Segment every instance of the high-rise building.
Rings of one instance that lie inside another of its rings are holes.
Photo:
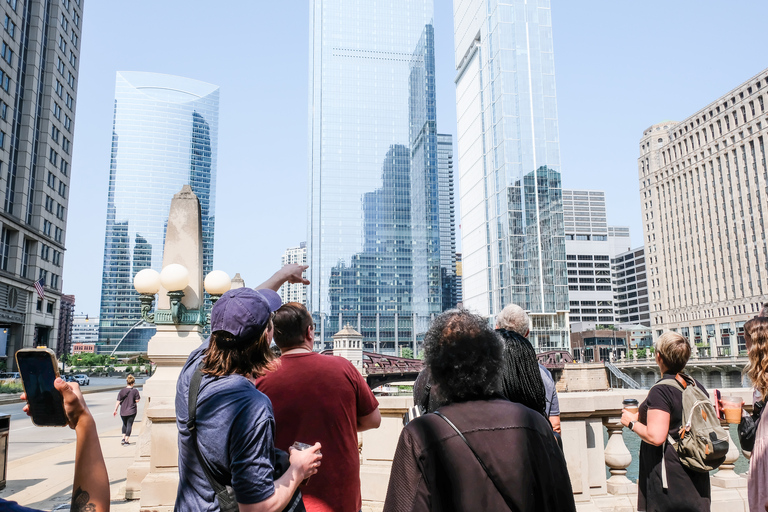
[[[457,307],[463,308],[463,295],[462,280],[463,272],[462,253],[456,253],[456,273],[457,279],[456,283],[457,287]]]
[[[7,357],[8,368],[14,368],[13,355],[19,348],[44,345],[55,348],[58,336],[58,319],[62,294],[62,272],[71,167],[83,8],[83,0],[50,1],[34,0],[0,2],[4,22],[0,66],[0,190],[3,212],[0,227],[0,358]],[[42,284],[40,292],[36,291],[35,282]]]
[[[457,293],[457,284],[459,279],[456,273],[456,243],[454,177],[453,166],[453,149],[452,134],[437,134],[437,154],[439,197],[440,260],[440,272],[442,288],[442,311],[455,308],[460,299]]]
[[[189,184],[200,201],[203,243],[203,270],[205,274],[212,270],[219,93],[217,86],[192,79],[162,74],[141,72],[117,72],[116,86],[100,312],[100,344],[120,345],[120,352],[144,352],[154,329],[136,323],[141,321],[139,297],[132,284],[135,274],[146,267],[161,271],[166,226],[171,199],[185,184]]]
[[[650,328],[650,312],[646,263],[644,246],[639,248],[619,254],[611,258],[612,282],[614,293],[614,303],[615,319],[617,324],[640,324]]]
[[[528,311],[532,321],[530,340],[538,350],[569,348],[568,313],[569,307],[563,215],[552,30],[549,0],[513,0],[502,3],[489,0],[454,0],[454,9],[457,116],[458,120],[458,164],[460,177],[462,249],[464,261],[463,292],[464,307],[494,318],[508,303],[516,303]]]
[[[307,295],[306,286],[300,283],[284,283],[278,291],[283,303],[292,302],[297,302],[306,305]],[[307,259],[307,255],[306,242],[301,242],[299,246],[287,249],[281,259],[281,265],[293,264],[306,265]],[[306,277],[306,270],[304,274]]]
[[[715,355],[734,355],[746,350],[743,334],[743,323],[757,314],[768,293],[768,251],[765,223],[768,212],[768,169],[766,165],[768,73],[766,69],[682,121],[656,124],[645,130],[639,144],[640,154],[638,165],[651,309],[651,324],[655,339],[666,330],[677,330],[695,344]]]
[[[364,336],[364,348],[395,354],[400,346],[416,347],[433,316],[442,310],[440,212],[436,117],[433,0],[416,0],[396,3],[378,0],[314,0],[310,5],[310,173],[308,256],[310,285],[307,302],[317,324],[317,348],[332,348],[332,335],[349,323]]]
[[[72,330],[72,344],[95,344],[98,342],[99,332],[99,321],[98,317],[91,317],[85,314],[81,314],[77,315],[74,315]]]
[[[614,324],[610,261],[611,257],[604,192],[592,190],[563,190],[563,208],[570,308],[570,320],[576,330],[594,329],[598,325]]]
[[[75,295],[61,295],[58,325],[58,335],[56,349],[57,357],[69,353],[72,343],[73,321],[74,317],[75,299]]]

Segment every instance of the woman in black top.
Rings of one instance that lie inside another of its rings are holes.
[[[128,445],[130,436],[132,431],[132,426],[137,412],[137,408],[136,404],[140,401],[140,395],[137,389],[134,388],[135,380],[134,376],[129,374],[126,379],[127,383],[127,387],[122,389],[119,393],[113,415],[114,417],[117,413],[119,407],[120,413],[123,424],[122,431],[123,437],[120,445]]]
[[[675,449],[670,443],[665,443],[668,435],[678,442],[679,436],[678,431],[682,423],[682,390],[676,387],[656,384],[652,387],[637,413],[623,410],[622,423],[636,433],[641,439],[638,486],[638,511],[653,512],[697,512],[710,510],[710,482],[708,473],[689,470],[682,465]],[[656,361],[662,373],[662,380],[673,379],[684,369],[691,354],[690,346],[686,338],[676,332],[665,332],[656,343]],[[663,455],[666,460],[668,485],[664,490],[661,473]],[[702,385],[696,380],[696,385],[706,392]]]

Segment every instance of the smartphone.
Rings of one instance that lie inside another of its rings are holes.
[[[67,426],[67,419],[63,404],[62,394],[54,386],[54,381],[59,375],[57,360],[54,352],[47,348],[29,348],[17,351],[15,356],[29,407],[30,416],[34,424],[38,426]]]
[[[715,388],[714,392],[715,396],[715,403],[714,405],[717,417],[722,420],[725,420],[724,411],[721,410],[720,406],[721,394],[719,390]]]

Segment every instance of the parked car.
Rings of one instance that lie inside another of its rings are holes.
[[[74,380],[81,386],[85,385],[89,385],[90,380],[88,376],[84,374],[76,374],[78,375],[74,375]]]
[[[72,375],[65,375],[64,378],[66,382],[76,382],[76,380],[74,376]]]
[[[5,381],[15,381],[19,379],[20,379],[20,374],[17,372],[7,372],[5,373],[0,373],[0,380]]]

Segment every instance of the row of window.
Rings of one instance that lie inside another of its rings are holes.
[[[15,237],[19,233],[4,226],[0,232],[0,270],[7,271],[13,271],[10,268],[10,257],[11,249]],[[30,239],[25,239],[22,248],[20,275],[25,278],[31,279],[34,277],[30,273],[30,258],[34,251],[34,247],[37,241]],[[41,244],[41,259],[48,262],[52,253],[52,261],[54,265],[60,267],[62,263],[62,253],[45,244]],[[41,268],[37,277],[44,279],[44,285],[59,290],[60,276],[52,272],[48,281],[48,271]]]

